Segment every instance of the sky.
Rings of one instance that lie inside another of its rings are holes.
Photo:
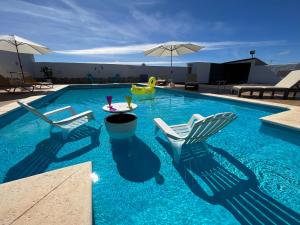
[[[14,34],[46,46],[54,51],[52,54],[35,56],[36,61],[67,62],[98,62],[130,64],[167,65],[171,62],[168,57],[151,57],[143,55],[143,51],[168,41],[189,42],[204,46],[199,52],[174,58],[174,65],[183,66],[190,62],[223,62],[250,57],[249,50],[256,50],[255,56],[270,64],[295,63],[300,62],[300,0],[292,0],[194,0],[177,1],[171,0],[50,0],[0,0],[0,34]]]

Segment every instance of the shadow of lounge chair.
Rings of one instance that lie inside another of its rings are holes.
[[[262,98],[265,92],[271,92],[271,96],[274,97],[275,92],[283,92],[283,98],[287,98],[288,97],[290,92],[292,92],[294,97],[295,97],[297,92],[300,92],[300,88],[296,85],[298,85],[300,81],[300,70],[294,70],[296,71],[291,71],[290,73],[274,86],[254,86],[248,85],[250,86],[245,86],[241,85],[233,86],[231,93],[233,94],[237,93],[238,96],[241,97],[243,92],[250,92],[250,96],[252,96],[254,91],[255,92],[259,92],[259,97]]]
[[[220,205],[227,209],[241,224],[300,224],[300,215],[296,212],[277,201],[260,190],[258,180],[253,172],[223,149],[217,148],[213,146],[202,143],[198,143],[194,145],[186,146],[184,156],[179,164],[174,164],[174,166],[186,184],[195,195],[213,205]],[[157,137],[158,142],[165,148],[170,155],[172,155],[172,151],[168,143],[159,137]],[[242,178],[235,172],[239,170],[238,174],[243,174]],[[220,158],[227,163],[220,163]],[[230,169],[226,165],[230,165],[231,169],[234,166],[234,170]]]
[[[83,155],[99,146],[100,144],[99,138],[101,130],[101,126],[97,129],[90,126],[84,125],[73,130],[70,134],[67,139],[62,139],[60,135],[55,134],[51,134],[49,138],[45,139],[37,144],[34,150],[30,153],[24,158],[8,170],[4,179],[3,182],[7,182],[38,174],[46,171],[50,164],[60,162],[71,160],[82,155]],[[57,156],[60,150],[68,143],[77,141],[89,137],[90,137],[91,143],[79,149],[75,150],[68,154],[59,157]]]

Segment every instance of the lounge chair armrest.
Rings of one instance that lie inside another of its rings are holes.
[[[59,121],[55,121],[54,124],[58,125],[67,124],[65,123],[70,123],[83,117],[88,117],[89,120],[94,119],[94,116],[92,111],[90,110],[83,112],[72,116],[65,119]]]
[[[67,111],[66,110],[70,111],[71,115],[76,115],[76,111],[72,108],[74,107],[68,106],[61,108],[50,111],[43,114],[43,115],[47,116],[59,113],[63,111]]]
[[[183,138],[177,135],[173,129],[169,126],[160,118],[155,118],[154,121],[155,125],[159,128],[169,137],[176,140],[180,140],[183,139]]]
[[[191,118],[190,119],[187,124],[191,127],[193,124],[195,120],[202,120],[206,117],[201,116],[203,115],[197,114],[193,114]]]

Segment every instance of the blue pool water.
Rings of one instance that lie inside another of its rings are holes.
[[[132,142],[110,141],[102,120],[108,114],[101,110],[102,105],[106,104],[105,95],[112,95],[114,102],[124,101],[124,96],[130,94],[128,87],[124,88],[82,89],[69,89],[52,98],[48,97],[47,101],[36,103],[40,111],[44,112],[71,104],[77,111],[93,110],[97,120],[74,131],[67,140],[62,140],[59,135],[50,135],[48,124],[29,113],[14,113],[0,119],[0,182],[4,182],[87,161],[92,161],[93,171],[100,177],[99,181],[93,184],[93,207],[95,224],[239,224],[256,223],[295,224],[299,223],[300,201],[300,134],[294,131],[263,125],[258,118],[284,110],[260,106],[177,92],[158,90],[154,100],[134,100],[139,106],[135,112],[138,117],[138,125],[135,137]],[[205,144],[199,144],[185,148],[182,163],[177,166],[172,163],[171,149],[162,134],[154,136],[153,118],[160,117],[170,124],[185,123],[193,113],[199,113],[205,116],[224,111],[236,112],[238,118],[221,132],[207,140]]]

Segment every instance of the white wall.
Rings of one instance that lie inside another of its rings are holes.
[[[284,76],[288,74],[289,71],[295,70],[300,68],[300,64],[285,64],[281,65],[252,65],[251,68],[248,83],[257,84],[273,84],[271,85],[278,83]]]
[[[17,54],[12,52],[0,51],[0,74],[6,77],[10,77],[10,73],[8,72],[21,72],[17,56]],[[20,54],[21,61],[23,66],[23,71],[32,74],[34,73],[34,59],[33,55],[27,54]]]
[[[164,76],[169,77],[170,73],[170,68],[166,66],[147,66],[125,65],[107,64],[85,63],[70,63],[48,62],[36,62],[34,68],[35,73],[34,73],[36,77],[43,77],[43,75],[40,71],[40,67],[47,66],[53,69],[53,76],[57,78],[85,78],[90,73],[96,78],[104,78],[113,77],[118,74],[122,77],[138,77],[142,74],[146,74],[150,76]],[[174,81],[177,82],[184,82],[187,72],[187,67],[173,67]]]
[[[200,62],[194,62],[196,63],[191,63],[188,65],[192,66],[192,70],[191,73],[196,74],[197,74],[197,81],[200,83],[207,83],[209,82],[210,68],[210,63]]]
[[[289,64],[273,65],[268,65],[267,67],[276,74],[279,78],[283,78],[291,71],[295,70],[299,70],[300,68],[300,63],[296,64]]]
[[[271,70],[267,66],[263,65],[254,65],[252,64],[250,72],[247,83],[254,84],[274,84],[278,83],[280,79],[276,74],[276,73]]]

